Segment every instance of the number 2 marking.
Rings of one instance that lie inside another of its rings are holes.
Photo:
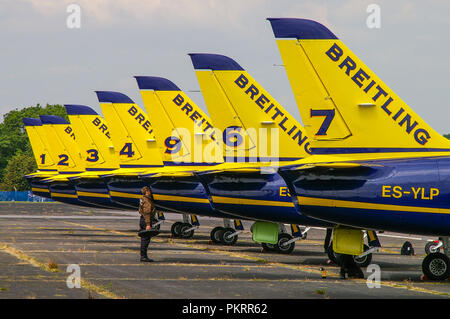
[[[64,154],[60,154],[59,156],[60,160],[58,163],[58,165],[63,166],[68,166],[68,162],[67,162],[69,158],[68,155]]]

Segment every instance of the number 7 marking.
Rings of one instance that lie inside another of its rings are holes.
[[[325,118],[321,126],[318,131],[315,135],[327,135],[327,131],[335,115],[335,109],[329,110],[315,110],[311,109],[310,112],[310,117],[321,116],[325,116]]]

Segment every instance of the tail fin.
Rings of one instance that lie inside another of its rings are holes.
[[[293,117],[260,85],[234,60],[226,56],[214,54],[200,54],[189,54],[192,60],[203,95],[210,113],[213,114],[213,120],[217,117],[217,121],[223,125],[235,125],[236,122],[248,131],[252,128],[256,134],[260,154],[264,153],[273,154],[271,146],[271,134],[276,134],[278,138],[277,144],[272,146],[277,148],[277,152],[280,160],[293,160],[309,156],[309,141],[301,124]],[[260,129],[267,129],[267,136],[263,135],[264,130]],[[262,152],[262,148],[266,149],[269,152]]]
[[[156,142],[155,135],[152,126],[148,117],[129,97],[121,93],[106,91],[96,91],[96,92],[103,114],[111,129],[111,137],[117,153],[120,163],[120,167],[126,168],[139,167],[149,167],[162,166],[163,164]]]
[[[32,148],[36,163],[37,163],[38,170],[56,170],[56,164],[54,160],[47,144],[48,139],[42,126],[42,123],[40,119],[32,118],[23,118],[24,125]]]
[[[86,169],[100,170],[109,169],[114,169],[119,168],[119,162],[114,150],[109,130],[105,120],[100,117],[91,107],[80,105],[65,105],[66,110],[71,124],[77,135],[77,142],[85,158]]]
[[[430,127],[328,29],[321,24],[311,20],[286,18],[284,19],[268,19],[271,23],[284,64],[304,123],[313,134],[314,140],[313,153],[377,153],[438,151],[450,147],[450,142]]]
[[[56,158],[56,166],[59,172],[81,172],[85,170],[85,166],[78,146],[75,140],[75,133],[69,122],[59,116],[47,115],[41,115],[40,118],[48,140],[51,141],[51,147],[50,152],[54,153],[54,158]]]
[[[176,162],[199,163],[215,163],[223,161],[222,143],[221,138],[208,115],[204,112],[182,91],[173,83],[165,78],[145,76],[137,76],[136,78],[145,107],[153,122],[157,136],[158,141],[164,141],[162,151],[165,163]]]

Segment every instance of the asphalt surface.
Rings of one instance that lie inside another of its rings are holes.
[[[245,231],[234,246],[215,245],[210,243],[209,233],[214,226],[223,225],[221,220],[199,216],[201,225],[192,239],[171,239],[170,228],[173,221],[181,219],[181,215],[166,214],[167,221],[163,224],[160,235],[152,239],[149,256],[156,261],[152,263],[141,263],[139,259],[138,212],[114,212],[106,210],[85,208],[55,203],[0,203],[0,298],[170,298],[213,298],[236,299],[259,298],[319,298],[450,298],[450,282],[421,281],[421,265],[424,255],[424,246],[429,238],[412,235],[384,233],[379,235],[384,249],[373,256],[372,262],[381,268],[381,288],[368,288],[366,280],[371,273],[365,272],[365,279],[339,279],[339,266],[327,263],[328,257],[323,251],[324,230],[313,228],[308,233],[307,239],[296,242],[295,250],[289,255],[263,252],[260,245],[251,240],[250,223],[244,221]],[[68,266],[74,264],[79,267],[81,275],[81,288],[68,288],[67,280],[74,270],[67,271]],[[415,256],[400,256],[400,248],[406,240],[411,242],[415,250]],[[321,266],[326,272],[326,279],[322,278]]]

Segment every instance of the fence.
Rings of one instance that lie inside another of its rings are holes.
[[[50,202],[53,200],[51,199],[50,199],[34,195],[31,191],[0,191],[0,202],[5,201],[17,201],[38,202]]]

